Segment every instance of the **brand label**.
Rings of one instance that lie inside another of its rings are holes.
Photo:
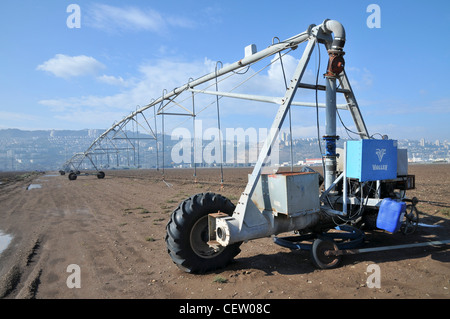
[[[376,155],[378,156],[379,162],[381,162],[386,152],[386,149],[376,149]]]

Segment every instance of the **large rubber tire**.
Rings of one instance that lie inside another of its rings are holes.
[[[168,252],[174,263],[182,270],[189,273],[204,273],[227,266],[240,251],[241,242],[222,247],[217,252],[207,245],[208,238],[208,214],[220,212],[230,215],[233,213],[235,207],[232,202],[222,195],[208,192],[192,196],[179,204],[178,208],[174,210],[166,227],[166,241]]]
[[[99,171],[97,174],[97,178],[99,179],[103,179],[105,177],[105,173],[103,171]]]
[[[68,176],[69,180],[76,180],[77,178],[77,174],[76,174],[72,172],[72,174],[71,172]]]

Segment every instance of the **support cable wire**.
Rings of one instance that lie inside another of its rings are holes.
[[[173,99],[161,108],[161,107],[157,110],[159,111],[163,109],[167,108],[168,110],[177,105],[181,107],[186,110],[187,109],[179,105],[189,99],[189,96],[188,96],[179,102],[177,102],[173,101]],[[225,77],[217,81],[217,76],[216,79],[217,83],[219,83],[228,79],[229,78],[234,75],[242,75],[246,73],[250,67],[250,66],[254,64],[255,63],[248,65],[247,69],[246,71],[241,73],[234,71]],[[215,82],[213,82],[209,85],[207,86],[202,90],[206,90],[211,87],[215,85]],[[172,101],[175,105],[172,105],[168,106]],[[214,104],[216,102],[212,102],[207,107]],[[186,90],[193,87],[189,86]],[[181,95],[181,91],[177,96]],[[194,93],[195,95],[200,93]],[[190,80],[188,83],[191,82]],[[232,90],[235,89],[234,87]],[[156,114],[159,115],[161,114]]]
[[[350,183],[350,181],[347,182],[350,184],[351,193],[355,198],[359,190],[360,195],[359,202],[359,207],[352,214],[352,209],[348,210],[349,212],[349,216],[343,217],[344,216],[334,215],[333,218],[333,222],[337,225],[343,225],[335,220],[335,218],[341,220],[345,224],[349,222],[354,221],[360,217],[361,217],[368,202],[370,195],[371,191],[377,192],[378,188],[373,186],[373,182],[356,182],[356,190]],[[362,190],[367,185],[369,188],[366,193]],[[335,203],[340,199],[337,197]]]
[[[217,119],[218,126],[219,140],[220,162],[221,178],[221,186],[223,189],[223,181],[224,183],[223,174],[223,156],[221,131],[220,122],[220,118],[219,101],[219,97],[220,96],[216,95]],[[215,72],[216,72],[215,82],[216,92],[218,92],[218,88],[217,75],[218,68],[217,68],[219,63],[223,66],[222,62],[218,61],[216,64]]]
[[[164,161],[165,161],[164,155],[165,153],[165,147],[164,142],[165,140],[164,135],[165,131],[164,124],[164,111],[162,114],[162,174],[163,180],[164,182],[165,174],[165,165]],[[159,110],[161,108],[163,104],[164,100],[163,101],[162,99]],[[164,91],[166,91],[167,90],[163,90],[163,95],[162,95],[164,98]]]
[[[197,176],[196,172],[197,168],[196,161],[196,133],[195,122],[196,118],[195,111],[195,96],[194,92],[191,92],[192,102],[192,111],[193,117],[192,115],[193,123],[193,142],[192,146],[193,150],[192,162],[191,166],[192,164],[194,168],[193,178],[194,176],[194,183],[197,183]],[[190,78],[188,82],[188,83],[194,79]]]
[[[266,65],[259,70],[254,73],[254,74],[250,76],[246,79],[239,83],[230,90],[227,92],[231,92],[233,91],[244,84],[267,68],[279,60],[277,58]],[[196,113],[199,114],[209,107],[210,106],[214,104],[216,102],[211,102],[211,103],[207,105],[199,111]],[[293,50],[288,50],[287,52],[282,55],[283,56],[287,54]],[[204,89],[205,90],[210,87],[211,87],[211,85]],[[219,99],[222,99],[223,97],[224,96],[220,96]],[[233,75],[235,74],[231,74],[230,76]],[[221,82],[220,80],[219,83]],[[198,94],[200,93],[195,93]]]
[[[294,166],[293,157],[293,146],[292,127],[291,107],[289,104],[289,120],[290,140],[290,147],[291,167],[291,172],[293,172],[293,164]],[[285,84],[285,89],[288,90],[288,86],[285,72],[281,54],[282,53],[278,52],[280,62],[284,80]]]
[[[279,59],[293,50],[289,50],[278,58],[272,61],[263,67],[252,75],[246,79],[242,81],[232,88],[229,92],[231,92],[244,84],[270,66],[276,62]],[[216,96],[216,100],[210,103],[204,107],[199,111],[193,115],[194,118],[208,108],[214,104],[216,104],[218,109],[218,117],[219,133],[220,135],[220,116],[218,102],[224,96]],[[219,83],[227,79],[233,75],[238,74],[245,74],[248,70],[243,73],[239,73],[235,72],[224,78],[218,81],[216,76],[216,82],[206,87],[204,90],[214,85],[216,86],[216,91],[218,91],[218,83]],[[180,123],[173,127],[173,129],[181,126],[190,119],[187,118],[180,122]],[[159,108],[159,110],[166,109],[170,109],[173,105],[169,107],[167,102],[167,104]],[[222,162],[221,165],[221,181],[223,184],[223,175]],[[193,93],[190,98],[194,99],[195,95],[200,94],[200,92]],[[190,97],[187,97],[182,101],[178,103],[181,103]],[[165,114],[163,113],[153,115],[156,116]],[[222,145],[219,150],[222,152]],[[219,135],[220,142],[221,142],[220,136]],[[221,155],[221,161],[223,160]]]
[[[349,133],[357,134],[358,135],[359,133],[353,131],[347,128],[347,127],[344,123],[340,115],[338,110],[336,110],[337,112],[338,117],[347,134],[347,136],[352,140],[356,140],[352,137],[351,137]]]
[[[157,124],[156,111],[156,107],[153,107],[154,113],[155,132],[155,136],[156,154],[156,170],[159,171],[159,159],[158,142],[158,137]]]
[[[163,99],[158,107],[157,105],[153,106],[154,109],[153,116],[155,123],[155,128],[154,132],[148,122],[153,118],[151,114],[147,120],[144,114],[144,110],[135,113],[133,116],[136,116],[141,113],[151,132],[148,132],[147,129],[136,119],[132,118],[132,125],[141,126],[143,129],[149,133],[153,133],[156,141],[156,156],[157,158],[156,169],[159,170],[159,157],[157,119],[157,115],[163,115],[162,126],[164,131],[164,117],[163,113],[169,109],[177,106],[190,113],[191,112],[180,104],[189,99],[189,96],[179,102],[173,100],[180,96],[181,92],[168,100],[165,104]],[[259,70],[254,74],[245,79],[232,88],[230,92],[236,89],[257,75],[270,66],[283,56],[293,50],[290,48],[284,53],[278,52],[279,58],[275,59]],[[234,71],[220,80],[216,77],[215,81],[203,89],[205,90],[211,86],[216,85],[216,91],[217,89],[217,84],[229,78],[234,75],[242,75],[248,73],[252,65],[253,65],[259,61],[256,61],[241,69],[244,71]],[[128,140],[127,134],[122,130],[130,119],[118,126],[119,130],[117,131],[112,129],[116,136],[119,133],[124,135],[126,140]],[[213,102],[203,108],[195,114],[194,112],[188,115],[194,117],[215,103],[216,103],[224,96],[220,96]],[[163,159],[162,164],[163,176],[164,174],[164,148],[163,150]],[[175,128],[181,126],[187,119],[175,126]],[[130,145],[133,147],[135,146],[129,140]],[[164,146],[164,132],[163,134],[163,148]],[[163,90],[163,98],[164,96],[164,91],[167,92],[167,90]],[[187,89],[191,88],[189,85]],[[220,114],[219,116],[219,122],[220,120]],[[194,93],[195,95],[199,93]],[[118,156],[118,151],[116,155]],[[138,127],[136,127],[137,131]]]
[[[355,140],[347,133],[349,132],[354,134],[359,135],[363,134],[363,132],[356,132],[352,130],[349,129],[344,123],[341,117],[338,108],[337,110],[336,108],[337,114],[342,125],[345,128],[346,132],[350,139]],[[341,84],[340,82],[336,88],[337,91],[341,85]]]

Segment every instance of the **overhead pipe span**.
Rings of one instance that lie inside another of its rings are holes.
[[[175,96],[190,88],[192,88],[228,73],[241,68],[284,50],[295,47],[309,39],[312,34],[313,29],[321,29],[325,34],[334,33],[334,39],[331,48],[338,49],[342,49],[345,43],[345,31],[341,23],[335,20],[326,19],[321,25],[317,26],[313,24],[304,32],[280,42],[272,45],[265,49],[255,53],[227,66],[205,75],[195,80],[189,82],[180,87],[175,88],[170,92],[162,96],[132,113],[114,125],[106,132],[99,137],[100,138],[106,135],[111,130],[118,125],[151,107],[159,104],[163,101]]]
[[[295,47],[301,43],[307,41],[311,34],[311,30],[316,25],[310,25],[308,30],[295,36],[278,43],[272,45],[267,48],[252,55],[246,57],[234,63],[198,78],[187,83],[180,87],[175,88],[170,92],[164,95],[135,111],[134,111],[115,124],[98,137],[87,150],[88,152],[96,143],[110,132],[116,127],[127,121],[151,107],[159,104],[163,101],[171,98],[183,92],[184,91],[207,82],[215,78],[246,66],[272,55],[289,48]]]
[[[309,26],[307,30],[283,41],[273,44],[265,49],[243,58],[236,62],[187,83],[174,89],[166,94],[164,94],[157,99],[135,111],[132,112],[127,116],[113,125],[96,139],[87,150],[87,153],[100,140],[106,136],[110,132],[123,123],[133,118],[138,114],[143,112],[153,106],[158,105],[162,102],[178,95],[187,90],[195,87],[216,78],[251,64],[282,51],[291,48],[295,49],[300,44],[307,41],[312,36],[317,36],[319,29],[324,35],[334,34],[334,38],[330,47],[335,50],[342,50],[345,43],[345,31],[341,23],[335,20],[326,19],[323,23],[317,26],[313,24]]]
[[[158,104],[165,100],[177,95],[188,89],[204,83],[228,73],[241,68],[289,48],[294,48],[300,44],[308,40],[316,30],[321,30],[326,34],[334,33],[334,37],[331,48],[337,50],[342,50],[345,43],[345,30],[341,23],[335,20],[326,19],[321,25],[317,26],[313,24],[304,32],[280,42],[272,45],[265,49],[245,57],[242,59],[229,65],[187,83],[180,87],[175,88],[170,92],[164,95],[138,110],[135,112],[137,113],[141,112],[150,107]]]

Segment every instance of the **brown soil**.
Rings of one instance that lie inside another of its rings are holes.
[[[345,256],[337,269],[319,270],[313,266],[308,251],[292,251],[274,244],[270,237],[242,243],[240,253],[232,264],[215,272],[199,275],[185,273],[174,264],[167,253],[165,241],[165,226],[178,203],[193,194],[209,191],[223,194],[235,203],[246,185],[248,169],[224,169],[224,188],[220,187],[220,171],[216,169],[198,169],[197,183],[193,182],[193,170],[165,170],[166,184],[161,177],[161,173],[152,170],[126,171],[107,171],[105,179],[101,180],[92,175],[79,177],[74,182],[56,173],[36,174],[0,174],[0,230],[12,236],[12,241],[0,256],[0,296],[7,299],[18,298],[32,298],[49,299],[60,298],[189,299],[261,299],[346,298],[417,298],[448,299],[450,295],[450,257],[448,246],[414,248]],[[407,194],[420,198],[421,223],[441,226],[437,228],[420,227],[415,234],[406,236],[400,233],[392,234],[376,231],[367,233],[369,244],[382,246],[450,238],[450,203],[447,190],[450,186],[450,165],[438,165],[410,165],[409,172],[416,175],[416,189]],[[370,264],[378,264],[381,272],[381,288],[371,288],[365,283],[372,271],[367,269]],[[67,271],[70,264],[79,265],[81,272],[81,288],[69,288],[66,281],[72,273]],[[39,184],[42,188],[26,189],[30,184]]]

